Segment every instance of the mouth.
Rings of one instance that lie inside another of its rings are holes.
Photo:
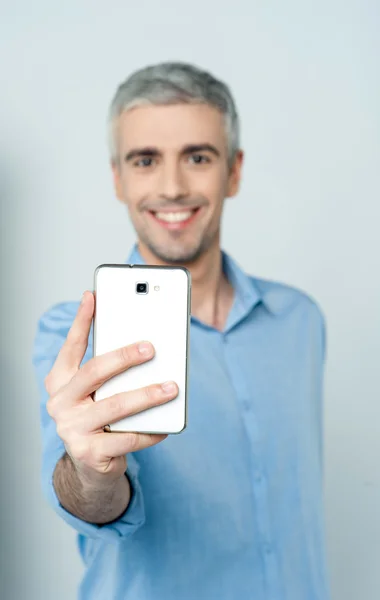
[[[183,230],[191,224],[193,223],[201,209],[201,207],[197,207],[192,209],[189,208],[175,211],[148,211],[148,214],[162,227],[168,230],[174,231]]]

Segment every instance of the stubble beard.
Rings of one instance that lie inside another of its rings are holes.
[[[197,261],[212,245],[215,239],[216,235],[212,235],[208,234],[197,244],[190,248],[181,248],[179,243],[174,243],[170,249],[169,245],[156,244],[144,236],[140,236],[141,241],[149,248],[150,252],[160,260],[166,263],[176,265],[191,264]]]
[[[171,232],[173,236],[173,241],[165,243],[156,242],[149,236],[149,232],[143,227],[139,228],[135,226],[139,224],[135,221],[134,226],[139,239],[150,251],[150,252],[162,262],[174,265],[189,265],[197,261],[215,242],[219,238],[220,224],[210,230],[203,231],[203,236],[197,241],[195,240],[183,246],[180,240],[181,232]]]

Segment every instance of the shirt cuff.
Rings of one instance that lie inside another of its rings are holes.
[[[122,538],[130,537],[139,528],[145,523],[145,511],[142,491],[138,479],[139,466],[133,455],[129,454],[127,458],[127,467],[126,474],[129,480],[131,489],[131,497],[127,508],[123,514],[116,520],[108,524],[100,525],[88,523],[73,515],[64,508],[60,502],[55,491],[53,480],[53,474],[57,463],[64,453],[64,447],[59,453],[55,453],[54,460],[51,453],[43,468],[43,476],[42,485],[47,499],[49,503],[58,515],[64,519],[67,523],[79,533],[90,538],[101,539],[105,541],[118,541]]]

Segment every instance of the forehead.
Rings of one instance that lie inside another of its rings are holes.
[[[212,143],[222,149],[226,142],[225,137],[224,119],[222,113],[214,107],[202,104],[178,104],[176,105],[154,106],[143,106],[134,108],[122,114],[119,118],[118,126],[119,134],[119,142],[124,149],[136,146],[143,147],[155,147],[175,149],[191,144]]]

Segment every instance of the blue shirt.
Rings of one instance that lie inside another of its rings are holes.
[[[53,470],[65,449],[46,410],[47,395],[43,382],[67,334],[78,308],[78,302],[61,303],[47,311],[39,321],[33,358],[41,393],[41,422],[43,445],[42,485],[47,499],[58,514],[77,531],[79,549],[86,568],[78,598],[84,600],[326,600],[329,596],[324,544],[322,427],[322,404],[325,345],[324,317],[314,300],[302,291],[283,284],[246,275],[230,257],[223,252],[223,268],[234,289],[234,302],[223,333],[192,317],[191,328],[188,426],[182,434],[170,436],[162,443],[129,455],[127,474],[131,482],[132,498],[127,510],[116,522],[102,526],[89,524],[68,513],[59,503],[52,484]],[[135,247],[128,262],[138,264],[144,262]],[[90,335],[85,361],[93,355]]]

